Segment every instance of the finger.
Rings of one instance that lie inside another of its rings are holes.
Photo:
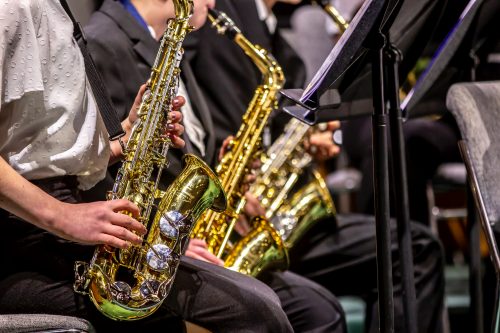
[[[145,84],[141,85],[137,94],[134,101],[133,106],[133,107],[138,108],[142,100],[144,94],[147,88],[147,86],[148,85]]]
[[[262,165],[262,163],[260,159],[254,159],[251,164],[251,169],[254,170],[259,169]]]
[[[248,190],[249,192],[250,187],[247,183],[243,183],[240,188],[240,192],[243,193],[247,192]]]
[[[317,133],[311,136],[310,140],[310,144],[312,145],[321,146],[332,145],[333,143],[333,138],[330,132],[323,132],[321,133]]]
[[[190,250],[187,250],[185,254],[188,257],[203,261],[208,261],[206,260],[202,257],[196,253]]]
[[[166,130],[167,134],[173,135],[180,136],[184,133],[184,126],[180,124],[176,123],[171,123],[166,125]]]
[[[143,235],[147,232],[147,230],[144,225],[139,222],[131,217],[127,215],[119,213],[115,213],[115,214],[110,222],[114,225],[120,226],[125,228],[131,231],[135,231],[140,234]]]
[[[106,234],[101,234],[98,238],[97,243],[100,244],[107,245],[111,246],[115,248],[126,249],[130,247],[130,243],[128,243],[128,242],[113,236]]]
[[[176,148],[183,148],[185,145],[185,141],[178,136],[174,135],[168,137],[170,138],[172,145]]]
[[[190,239],[189,246],[193,246],[200,247],[207,249],[207,245],[205,241],[200,239],[192,238],[194,239]]]
[[[183,117],[182,113],[178,111],[170,111],[168,117],[170,121],[170,122],[174,123],[178,123],[182,121]]]
[[[191,249],[191,251],[192,251],[204,260],[217,265],[223,265],[224,263],[222,260],[217,257],[207,250],[202,248],[196,247],[198,248]]]
[[[184,97],[182,96],[177,96],[173,99],[172,104],[172,110],[178,110],[184,105],[186,101]]]
[[[339,129],[341,125],[340,122],[341,121],[331,121],[327,123],[327,131],[333,131]]]
[[[115,199],[117,200],[113,200],[107,201],[107,202],[111,209],[115,212],[126,211],[132,214],[133,217],[138,217],[140,213],[140,211],[139,207],[130,201],[125,199]]]
[[[230,144],[234,137],[235,136],[228,136],[223,142],[221,148],[219,152],[219,156],[218,157],[219,161],[222,160],[223,157],[226,153]]]
[[[336,145],[334,145],[330,147],[330,153],[331,157],[338,155],[340,152],[340,147]]]
[[[110,224],[105,227],[104,233],[113,236],[122,240],[130,242],[134,244],[139,245],[142,243],[142,239],[138,236],[132,232],[123,227]]]
[[[243,185],[244,184],[246,185],[254,183],[256,180],[256,175],[255,175],[251,173],[250,173],[248,174],[244,177]]]
[[[224,266],[224,262],[219,259],[215,261],[211,261],[210,259],[203,256],[199,254],[192,251],[186,251],[186,256],[202,261],[207,262],[220,266]]]

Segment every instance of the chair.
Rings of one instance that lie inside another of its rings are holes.
[[[95,333],[95,331],[91,324],[86,320],[74,317],[56,315],[36,314],[14,314],[10,315],[0,315],[0,332],[11,333],[32,333],[36,332],[53,333]]]
[[[460,148],[467,170],[471,190],[482,226],[487,240],[491,258],[496,274],[497,290],[495,296],[495,304],[492,328],[493,332],[500,332],[499,294],[500,280],[500,258],[498,246],[495,237],[494,228],[500,218],[500,133],[499,129],[500,121],[500,81],[494,82],[472,83],[463,83],[452,86],[448,92],[447,101],[448,109],[453,113],[462,134],[462,139],[459,143]]]

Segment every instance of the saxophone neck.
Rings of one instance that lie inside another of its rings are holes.
[[[283,87],[285,80],[283,70],[271,54],[261,47],[252,43],[243,35],[241,31],[231,19],[223,12],[218,11],[214,9],[209,9],[209,19],[212,23],[212,27],[216,28],[218,33],[226,36],[234,41],[245,53],[257,67],[263,76],[263,83],[262,85],[272,89],[278,90]]]
[[[349,25],[347,21],[340,13],[330,2],[329,0],[312,0],[312,4],[313,3],[319,6],[327,13],[337,26],[341,33],[343,33],[347,30],[348,26]]]
[[[234,40],[245,53],[249,57],[259,70],[263,76],[262,81],[262,85],[273,89],[278,90],[282,88],[285,82],[285,78],[284,73],[281,67],[270,53],[266,50],[258,45],[251,43],[245,36],[240,33],[235,36]]]
[[[183,25],[185,29],[187,27],[189,23],[188,22],[193,13],[194,7],[193,0],[174,0],[173,3],[174,4],[175,16],[174,20],[182,25]]]

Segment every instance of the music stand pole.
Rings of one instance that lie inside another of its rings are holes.
[[[390,229],[389,184],[389,177],[388,160],[389,156],[387,131],[388,121],[388,117],[385,106],[384,81],[384,68],[383,53],[386,41],[385,36],[379,31],[373,34],[371,39],[372,67],[373,108],[372,121],[372,130],[374,186],[376,231],[377,284],[378,288],[379,308],[379,328],[381,333],[394,333],[394,327],[393,291],[392,276],[391,244]]]
[[[403,119],[400,105],[399,92],[400,88],[399,81],[399,72],[398,67],[402,59],[402,54],[393,43],[387,43],[385,50],[385,68],[387,76],[386,83],[386,96],[389,103],[389,111],[393,169],[396,198],[396,206],[398,245],[401,268],[400,266],[402,281],[402,296],[405,319],[405,332],[410,333],[417,333],[417,322],[416,324],[417,313],[412,244],[411,227],[409,213],[409,205],[405,145],[403,129]]]

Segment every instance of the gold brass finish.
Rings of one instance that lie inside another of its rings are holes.
[[[139,206],[140,212],[138,220],[148,229],[141,246],[134,246],[127,249],[117,249],[106,246],[98,246],[90,263],[77,262],[75,266],[75,291],[89,294],[92,301],[103,314],[115,320],[136,320],[152,314],[163,302],[171,289],[180,259],[188,240],[193,224],[204,211],[209,208],[219,211],[225,211],[227,202],[222,187],[215,173],[200,159],[193,155],[185,155],[183,159],[185,167],[165,192],[158,189],[162,171],[168,164],[166,155],[171,144],[170,139],[163,134],[172,100],[177,93],[180,70],[179,65],[183,54],[182,45],[185,36],[191,29],[188,23],[193,7],[192,0],[174,0],[176,18],[168,21],[168,27],[162,38],[160,49],[151,73],[148,90],[144,95],[139,111],[139,119],[134,126],[124,154],[124,161],[118,173],[112,190],[109,194],[109,199],[127,199]]]
[[[289,200],[290,193],[303,172],[312,162],[312,156],[305,150],[303,143],[309,131],[315,129],[293,117],[286,126],[284,132],[273,144],[262,158],[263,163],[257,175],[257,179],[250,189],[251,193],[258,198],[266,210],[266,218],[271,220],[274,226],[285,242],[287,248],[289,249],[318,221],[324,218],[335,215],[335,208],[331,197],[322,176],[314,170],[314,180],[297,191],[293,197]],[[328,1],[314,1],[326,11],[335,22],[343,33],[347,28],[349,24]]]
[[[312,2],[322,7],[322,8],[330,17],[336,24],[342,34],[344,32],[347,30],[349,24],[348,23],[345,19],[334,6],[330,4],[331,3],[327,0],[313,0]]]
[[[310,228],[317,222],[322,219],[336,214],[335,206],[323,178],[317,170],[312,171],[315,179],[297,191],[290,200],[283,203],[272,219],[273,225],[284,241],[287,249],[291,249]]]
[[[263,82],[258,86],[243,118],[242,125],[216,170],[228,199],[228,210],[224,213],[216,213],[208,210],[197,222],[191,237],[205,240],[209,251],[225,261],[227,267],[244,273],[257,274],[261,272],[263,267],[267,267],[268,263],[261,263],[260,260],[275,259],[280,258],[288,265],[288,255],[280,238],[269,222],[264,220],[259,220],[252,231],[237,244],[229,248],[228,243],[236,221],[245,204],[244,194],[241,190],[244,178],[248,173],[249,167],[261,147],[261,135],[270,113],[277,107],[277,95],[284,83],[284,77],[281,67],[267,51],[248,41],[234,24],[225,14],[211,9],[209,17],[213,25],[219,32],[231,38],[241,48],[260,70],[263,76]],[[252,265],[259,266],[254,268],[250,267],[250,263],[240,256],[252,257]],[[252,249],[251,245],[258,245],[257,247]]]

